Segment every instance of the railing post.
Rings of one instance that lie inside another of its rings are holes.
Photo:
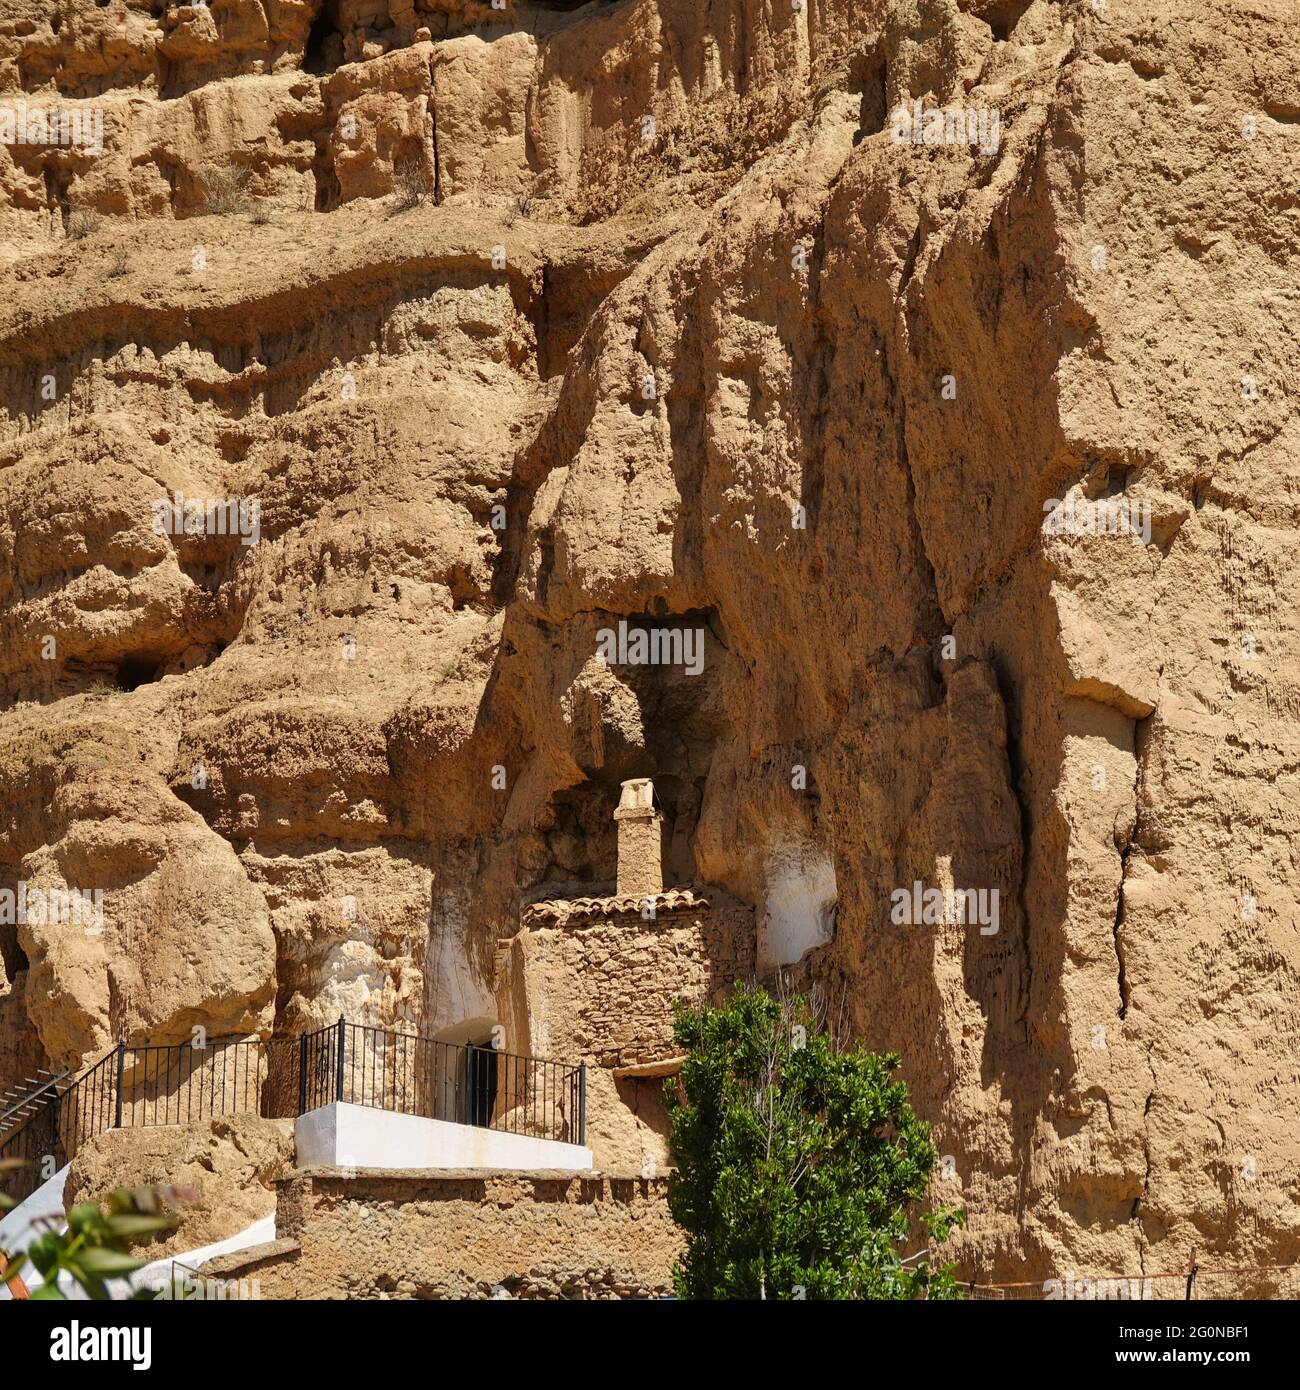
[[[116,1092],[114,1128],[122,1128],[125,1045],[124,1040],[119,1040],[116,1063]]]
[[[346,1045],[346,1025],[344,1016],[340,1015],[337,1026],[336,1061],[336,1100],[341,1103],[344,1098],[344,1061]]]
[[[586,1105],[586,1067],[585,1062],[579,1065],[578,1084],[578,1145],[585,1145]]]
[[[465,1047],[465,1076],[463,1110],[463,1124],[472,1125],[476,1123],[474,1116],[475,1091],[473,1066],[474,1060],[475,1048],[472,1043],[467,1043]]]
[[[307,1086],[307,1034],[303,1032],[300,1036],[299,1045],[299,1092],[298,1115],[306,1114]]]

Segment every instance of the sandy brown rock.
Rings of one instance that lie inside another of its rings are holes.
[[[198,1194],[177,1207],[182,1219],[174,1231],[139,1248],[140,1257],[150,1260],[180,1251],[197,1249],[238,1233],[275,1210],[275,1182],[294,1166],[292,1123],[242,1115],[156,1128],[128,1128],[103,1132],[79,1150],[65,1184],[64,1199],[67,1209],[80,1201],[102,1201],[114,1188],[159,1185],[181,1187]]]
[[[256,1032],[269,1022],[274,992],[275,947],[265,901],[249,881],[230,845],[161,783],[161,748],[140,729],[134,737],[106,715],[52,730],[11,723],[1,755],[13,783],[9,803],[15,826],[7,847],[13,876],[36,889],[102,893],[98,915],[80,920],[37,920],[16,924],[14,944],[28,964],[25,990],[31,1018],[47,1057],[73,1070],[117,1041],[182,1041],[199,1025],[215,1036]],[[44,827],[44,840],[23,809]]]
[[[213,6],[210,14],[84,2],[54,31],[44,6],[22,3],[0,25],[0,98],[103,105],[104,151],[0,146],[0,799],[0,886],[99,877],[110,909],[102,938],[1,927],[9,1015],[21,989],[26,1031],[0,1057],[87,1058],[117,1031],[296,1028],[346,1014],[438,1033],[494,1016],[494,959],[526,900],[609,893],[616,873],[611,815],[622,779],[653,775],[664,813],[668,882],[718,884],[755,910],[758,961],[825,984],[868,1044],[898,1050],[971,1217],[955,1248],[964,1273],[988,1279],[1183,1269],[1195,1251],[1229,1265],[1300,1259],[1293,1052],[1300,1021],[1294,856],[1299,673],[1293,474],[1298,33],[1282,0],[1107,0],[1107,5],[991,0],[536,4],[505,18],[470,3]],[[704,669],[601,666],[596,634],[619,619],[700,631]],[[260,540],[156,533],[151,505],[175,492],[261,501]],[[999,891],[999,929],[893,920],[893,893],[914,883]],[[896,142],[890,114],[915,102],[999,116],[997,148]],[[1150,536],[1043,533],[1045,503],[1149,506]],[[393,187],[412,158],[433,186],[404,212]],[[246,169],[236,211],[212,209],[226,167]]]

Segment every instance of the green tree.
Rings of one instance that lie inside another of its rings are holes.
[[[824,1028],[823,1009],[803,997],[776,999],[761,989],[739,987],[722,1008],[678,1008],[674,1035],[687,1054],[679,1077],[665,1084],[677,1170],[670,1176],[669,1206],[686,1239],[684,1257],[674,1276],[679,1295],[697,1299],[898,1299],[959,1297],[950,1266],[932,1267],[928,1247],[905,1259],[900,1248],[912,1229],[924,1230],[930,1246],[942,1243],[963,1214],[955,1208],[920,1210],[937,1155],[927,1126],[912,1113],[905,1085],[894,1077],[900,1058],[837,1045]]]

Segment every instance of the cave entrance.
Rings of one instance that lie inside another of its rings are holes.
[[[145,655],[126,656],[119,664],[116,673],[116,685],[119,690],[128,692],[157,680],[161,663],[159,659]]]
[[[342,38],[329,14],[327,5],[310,27],[304,51],[303,70],[313,76],[326,76],[340,65],[344,56]]]

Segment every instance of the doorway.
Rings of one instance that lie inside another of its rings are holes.
[[[433,1092],[432,1117],[450,1122],[487,1127],[498,1109],[499,1054],[492,1044],[497,1021],[488,1015],[463,1019],[439,1031],[431,1043]]]
[[[465,1123],[482,1127],[490,1125],[497,1098],[497,1080],[498,1058],[496,1050],[489,1045],[468,1044],[465,1049]]]

